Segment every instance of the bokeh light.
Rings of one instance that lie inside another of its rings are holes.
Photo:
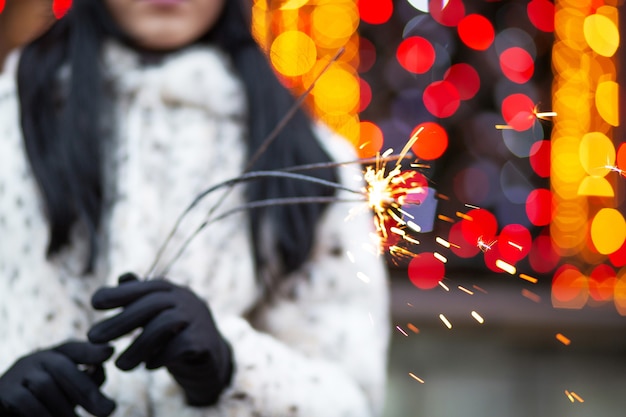
[[[271,46],[270,53],[270,58],[273,65],[279,73],[288,76],[296,76],[301,75],[307,72],[312,68],[316,61],[317,53],[315,42],[305,33],[298,31],[286,31],[277,36]]]
[[[451,0],[447,1],[437,0],[430,0],[428,9],[433,19],[442,25],[452,27],[456,27],[465,15],[465,6],[462,0]]]
[[[574,266],[566,264],[559,268],[554,275],[552,285],[552,302],[553,306],[559,308],[580,309],[585,305],[589,296],[589,289],[588,280],[579,269]]]
[[[602,56],[609,57],[614,55],[619,45],[620,35],[616,24],[612,20],[605,16],[600,14],[593,14],[586,17],[584,21],[583,30],[584,36],[586,41],[593,51]]]
[[[396,55],[398,61],[407,71],[418,74],[422,74],[428,71],[432,66],[435,61],[435,50],[431,43],[425,38],[417,36],[412,36],[403,40],[398,47]]]
[[[523,131],[531,128],[536,120],[534,113],[534,102],[525,94],[518,93],[510,95],[503,100],[502,105],[502,114],[504,119],[509,126],[515,130],[519,131]]]
[[[493,26],[490,20],[483,16],[478,14],[471,14],[464,17],[459,21],[457,29],[460,38],[465,45],[473,49],[482,51],[488,49],[494,41],[495,33]]]
[[[550,32],[554,31],[554,25],[555,5],[549,0],[531,0],[527,6],[527,12],[530,22],[537,28],[545,32]]]
[[[528,82],[534,74],[534,62],[532,57],[528,52],[521,48],[517,47],[512,47],[503,51],[500,55],[499,59],[500,67],[504,75],[510,80],[516,83],[521,84]]]
[[[526,211],[528,218],[531,222],[533,224],[537,226],[545,226],[549,224],[552,218],[552,194],[550,190],[544,189],[535,189],[529,193],[526,203]]]
[[[452,83],[447,81],[435,81],[426,87],[423,94],[423,101],[426,108],[432,115],[441,118],[446,118],[451,116],[456,112],[460,105],[460,95],[458,91]]]
[[[618,210],[610,208],[602,208],[593,218],[591,228],[591,237],[594,245],[598,252],[606,255],[616,251],[622,246],[626,238],[626,222],[623,216]]]
[[[424,252],[417,255],[412,258],[408,267],[408,275],[411,282],[418,288],[424,290],[435,288],[443,278],[445,273],[445,265],[430,252]]]
[[[434,160],[438,158],[444,153],[448,146],[448,135],[445,129],[439,124],[435,122],[423,122],[416,127],[411,134],[411,136],[421,129],[417,141],[413,144],[412,149],[419,161],[420,160]]]
[[[371,24],[382,24],[386,22],[391,18],[393,11],[393,4],[392,0],[358,0],[358,7],[361,19],[365,22]]]
[[[474,97],[478,92],[480,88],[480,78],[478,73],[475,68],[468,64],[464,63],[458,63],[451,66],[444,74],[444,81],[452,83],[458,92],[461,100],[468,100]]]
[[[549,140],[540,140],[542,141],[537,141],[532,144],[529,157],[530,164],[535,173],[540,177],[544,178],[548,178],[550,174],[551,144]]]
[[[609,301],[613,299],[613,295],[616,282],[617,279],[615,270],[608,265],[604,264],[600,264],[593,269],[589,278],[589,294],[591,298],[597,301]]]
[[[498,226],[496,217],[489,211],[485,209],[471,209],[464,217],[461,221],[461,230],[466,241],[476,245],[478,244],[479,240],[483,242],[490,242],[494,240],[497,233]]]
[[[72,0],[54,0],[52,5],[52,9],[54,16],[58,19],[62,18],[72,6]]]
[[[360,157],[365,158],[369,158],[375,156],[381,149],[384,141],[383,132],[376,124],[370,121],[362,121],[359,125],[360,134],[357,149]]]

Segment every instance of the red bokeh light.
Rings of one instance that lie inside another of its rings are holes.
[[[502,114],[507,124],[517,131],[524,131],[530,129],[536,120],[534,109],[535,106],[532,100],[524,94],[518,93],[516,94],[511,94],[503,100],[502,107]]]
[[[439,124],[435,122],[425,122],[420,124],[412,131],[411,136],[419,129],[423,128],[423,130],[419,133],[417,141],[413,144],[412,149],[418,159],[425,160],[433,160],[439,158],[444,153],[448,146],[448,135],[445,129]]]
[[[357,0],[358,7],[361,19],[365,22],[371,24],[382,24],[388,21],[392,15],[393,11],[393,4],[392,0]]]
[[[449,231],[448,240],[452,244],[451,250],[455,255],[461,258],[471,258],[478,254],[480,251],[476,244],[473,244],[467,241],[464,236],[462,230],[462,222],[458,222],[453,224]]]
[[[503,258],[498,246],[495,242],[494,244],[490,246],[490,249],[485,251],[483,256],[485,264],[491,271],[501,273],[504,271],[499,267],[497,266],[496,261],[501,260]],[[495,240],[498,238],[494,238],[494,242]]]
[[[396,58],[403,68],[410,72],[418,74],[422,74],[426,72],[431,68],[435,61],[435,51],[430,41],[422,37],[416,36],[411,36],[403,40],[398,47],[396,54]]]
[[[418,288],[426,290],[436,287],[443,278],[445,273],[445,267],[442,262],[435,258],[434,254],[429,252],[424,252],[412,258],[408,267],[408,275],[411,282]]]
[[[616,158],[616,163],[617,167],[621,170],[626,171],[626,143],[622,143],[618,148]]]
[[[527,6],[527,11],[528,17],[532,24],[540,30],[547,32],[553,32],[554,28],[555,8],[553,3],[548,0],[531,0]]]
[[[519,47],[512,47],[503,51],[500,55],[499,59],[500,67],[504,75],[510,80],[516,83],[521,84],[528,82],[534,73],[534,61],[531,55],[525,50]]]
[[[453,84],[447,81],[435,81],[425,88],[423,95],[423,102],[427,110],[436,117],[443,118],[449,117],[454,114],[460,105],[460,96],[458,91]]]
[[[626,265],[626,241],[625,241],[620,248],[616,251],[610,254],[609,255],[609,259],[612,264],[616,267],[621,267]]]
[[[384,140],[383,132],[376,124],[370,121],[362,121],[359,125],[360,129],[359,144],[357,149],[359,157],[364,158],[369,158],[374,156],[379,152],[382,147]]]
[[[484,16],[477,14],[471,14],[464,17],[458,24],[457,30],[460,38],[463,43],[470,48],[476,50],[486,50],[493,43],[495,36],[495,32],[492,23]]]
[[[546,189],[535,189],[530,192],[527,198],[525,207],[527,216],[531,223],[536,226],[544,226],[549,224],[552,218],[552,194],[550,190]]]
[[[537,175],[543,178],[547,178],[550,176],[551,160],[551,142],[548,140],[542,140],[534,143],[531,147],[529,158],[529,161],[532,168]]]
[[[366,81],[361,78],[359,78],[360,95],[359,100],[359,105],[358,112],[364,111],[369,105],[371,101],[372,97],[372,91],[370,85]]]
[[[2,13],[5,6],[5,0],[0,0],[0,13]]]
[[[613,297],[613,293],[617,278],[614,269],[607,265],[602,264],[594,268],[590,275],[589,284],[589,294],[595,301],[610,301]]]
[[[560,267],[554,274],[552,284],[552,293],[553,303],[558,302],[560,307],[580,308],[587,298],[588,294],[588,280],[576,267],[567,264]]]
[[[528,229],[522,225],[518,224],[508,224],[501,231],[498,240],[498,248],[504,260],[510,263],[515,263],[525,258],[530,251],[532,243],[532,238]]]
[[[464,63],[459,63],[451,66],[444,75],[444,80],[453,84],[456,88],[459,94],[461,100],[468,100],[474,97],[478,92],[480,88],[480,78],[478,72],[471,65]]]
[[[55,16],[58,19],[62,18],[72,6],[72,0],[54,0],[52,5],[52,9]]]
[[[461,229],[465,240],[477,246],[479,239],[483,242],[486,243],[494,242],[497,231],[497,222],[496,218],[492,213],[485,209],[474,209],[466,213],[461,223]]]
[[[429,0],[428,9],[432,18],[442,25],[452,27],[458,25],[461,20],[465,15],[465,6],[462,0],[450,0],[447,2],[440,0]]]
[[[547,235],[540,235],[533,241],[529,255],[527,256],[532,269],[538,273],[546,273],[552,270],[557,266],[561,259],[552,246],[551,238]]]
[[[374,44],[370,41],[363,37],[359,37],[359,57],[358,72],[363,73],[368,71],[372,68],[376,61],[376,50]]]

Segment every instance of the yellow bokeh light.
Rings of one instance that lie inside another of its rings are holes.
[[[615,148],[612,142],[605,134],[598,132],[589,132],[584,135],[581,140],[579,150],[579,156],[580,162],[584,170],[590,175],[597,177],[603,177],[607,175],[610,167],[615,164],[616,153]]]
[[[591,235],[592,241],[599,253],[607,255],[617,251],[622,245],[626,237],[626,222],[623,216],[618,210],[611,208],[602,208],[595,216],[592,221],[591,228]]]
[[[335,3],[322,4],[315,9],[311,15],[312,35],[318,46],[326,48],[337,48],[345,44],[357,30],[359,22],[359,16],[357,6],[352,2],[339,2]]]
[[[592,50],[600,55],[607,57],[610,57],[614,55],[619,45],[620,39],[618,28],[612,20],[606,16],[598,14],[594,14],[586,17],[584,21],[583,30],[584,36],[587,43],[592,49]]]
[[[578,195],[584,196],[607,197],[614,197],[615,193],[611,185],[605,178],[595,177],[590,176],[583,179],[578,189]]]
[[[280,73],[287,76],[297,76],[305,73],[310,70],[315,63],[317,56],[317,52],[315,44],[311,38],[303,32],[297,31],[286,31],[277,36],[272,43],[270,50],[270,59],[275,69]]]
[[[332,66],[319,78],[312,91],[316,107],[327,113],[340,112],[354,112],[358,106],[360,95],[360,88],[359,83],[354,74],[339,66]]]
[[[619,85],[613,81],[604,81],[598,85],[595,96],[595,103],[599,114],[606,122],[613,126],[619,126],[619,116],[618,95]]]
[[[281,10],[296,10],[307,4],[309,0],[272,0],[273,4],[272,3],[272,7],[276,7]]]

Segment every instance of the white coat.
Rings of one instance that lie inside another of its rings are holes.
[[[142,67],[136,54],[113,43],[106,46],[103,61],[115,91],[112,139],[106,144],[104,213],[96,272],[82,277],[87,245],[83,229],[75,227],[71,246],[47,261],[45,255],[48,233],[43,202],[26,157],[21,133],[15,77],[15,55],[0,76],[0,337],[0,375],[21,356],[72,339],[85,340],[89,327],[103,316],[90,308],[90,297],[98,287],[115,284],[118,275],[128,271],[145,274],[179,214],[200,191],[216,183],[240,175],[245,165],[245,92],[224,54],[210,47],[194,47],[168,57],[156,67]],[[208,302],[221,332],[233,347],[235,370],[231,383],[215,407],[193,408],[186,405],[180,388],[165,370],[121,372],[110,360],[103,392],[117,402],[116,417],[239,416],[363,417],[380,415],[383,403],[389,330],[387,277],[382,259],[372,246],[373,220],[363,202],[330,204],[316,230],[315,246],[308,261],[295,273],[283,279],[270,302],[254,271],[249,225],[244,212],[237,212],[205,227],[168,271],[168,279],[190,287]],[[187,218],[162,258],[166,263],[213,206],[219,214],[245,203],[241,186],[213,193]],[[356,157],[351,146],[322,126],[317,128],[320,141],[336,161],[351,161]],[[360,168],[352,164],[340,167],[341,182],[350,188],[361,189]],[[130,342],[127,338],[116,345],[116,356]],[[339,195],[355,199],[352,193]]]

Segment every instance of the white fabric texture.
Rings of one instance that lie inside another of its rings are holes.
[[[0,374],[20,356],[73,339],[84,340],[88,328],[103,316],[90,308],[90,295],[102,285],[115,285],[118,275],[128,271],[145,274],[177,217],[201,190],[241,174],[245,163],[245,93],[226,56],[211,47],[196,47],[174,54],[156,66],[141,66],[135,53],[113,44],[106,47],[103,61],[115,89],[114,135],[106,151],[105,209],[97,267],[91,276],[81,276],[87,245],[83,229],[76,227],[71,246],[50,260],[44,259],[48,235],[43,203],[25,155],[20,130],[14,66],[8,65],[0,79],[0,330]],[[379,415],[383,407],[389,334],[388,285],[383,261],[371,243],[373,219],[363,203],[331,203],[317,228],[314,249],[306,264],[292,276],[285,277],[271,300],[264,296],[254,270],[250,232],[246,214],[240,211],[205,227],[166,274],[172,281],[189,286],[209,303],[221,332],[233,347],[235,370],[232,381],[215,407],[194,408],[186,405],[181,390],[165,370],[122,372],[107,362],[107,381],[102,389],[118,403],[114,417],[237,416],[367,417]],[[211,208],[217,206],[218,214],[245,203],[241,186],[213,193],[186,219],[163,257],[163,267]],[[325,127],[317,127],[318,137],[336,161],[355,160],[352,147]],[[341,182],[353,189],[361,189],[360,168],[352,164],[340,167]],[[118,355],[129,340],[122,340],[115,346]],[[354,199],[352,193],[339,194]]]

